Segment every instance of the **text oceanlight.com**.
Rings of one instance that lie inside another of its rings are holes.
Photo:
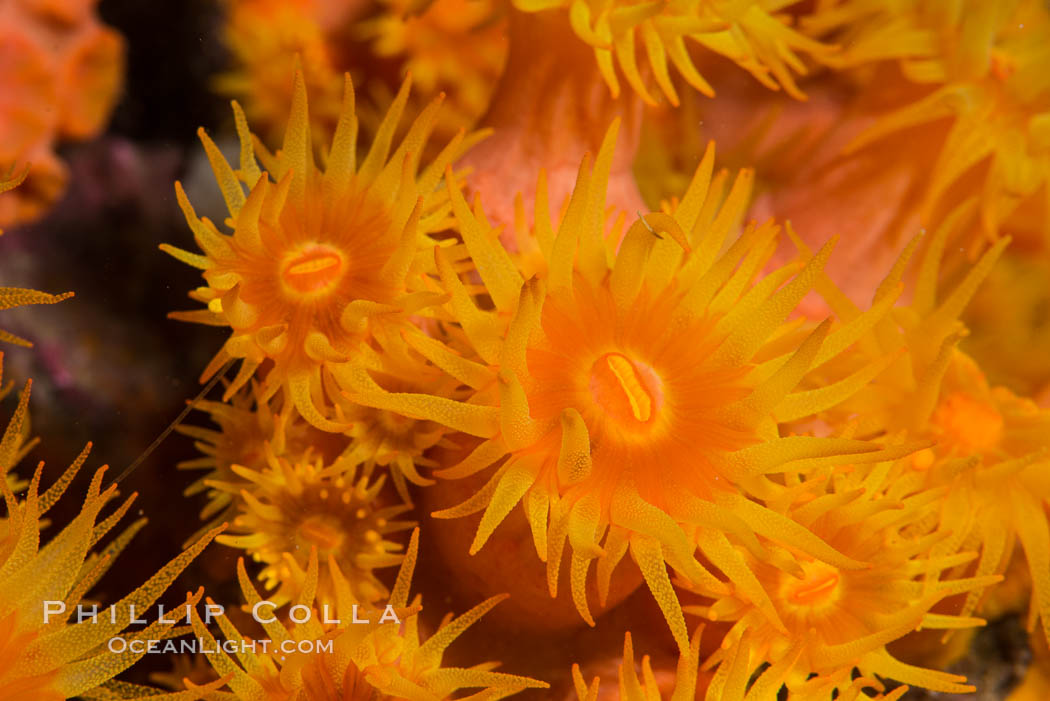
[[[199,638],[187,639],[129,639],[117,636],[109,639],[108,646],[110,652],[118,654],[129,652],[136,654],[216,654],[222,652],[229,654],[279,654],[288,655],[298,653],[309,654],[333,652],[333,640],[284,640],[276,643],[270,639],[252,640],[243,640],[207,641]]]

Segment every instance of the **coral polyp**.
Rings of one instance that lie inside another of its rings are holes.
[[[934,613],[933,606],[948,596],[970,591],[997,581],[997,577],[941,578],[941,573],[973,559],[974,553],[930,556],[932,544],[949,536],[947,532],[919,535],[909,533],[927,516],[932,494],[921,493],[902,500],[882,498],[891,487],[890,470],[877,468],[838,479],[824,491],[814,490],[809,500],[790,515],[837,550],[869,566],[851,571],[802,557],[799,572],[789,573],[753,560],[750,566],[775,607],[784,628],[775,625],[753,603],[727,597],[697,611],[709,619],[736,621],[719,650],[704,665],[718,665],[706,698],[712,701],[744,698],[746,684],[756,675],[747,697],[759,698],[786,685],[789,699],[821,699],[842,696],[860,679],[879,689],[883,678],[957,694],[974,690],[962,677],[903,664],[885,650],[885,644],[917,629],[939,628],[952,629],[982,624],[979,620]]]
[[[287,404],[278,411],[259,396],[258,386],[254,384],[238,393],[227,403],[199,400],[194,408],[208,413],[215,426],[210,428],[192,425],[179,425],[176,430],[195,439],[195,446],[202,456],[177,464],[178,469],[207,471],[184,490],[185,497],[205,493],[209,500],[200,514],[205,530],[223,521],[230,521],[239,504],[239,489],[251,484],[234,472],[234,466],[257,471],[263,470],[268,464],[268,455],[296,459],[314,450],[322,458],[333,459],[347,446],[343,437],[318,431],[292,412],[291,404]]]
[[[115,558],[147,521],[136,520],[102,549],[94,548],[127,513],[136,495],[131,495],[103,518],[103,509],[116,498],[116,484],[102,489],[105,467],[95,471],[79,512],[44,544],[40,544],[44,516],[61,498],[88,457],[90,445],[46,491],[40,492],[43,462],[36,469],[23,499],[17,499],[5,479],[0,479],[7,513],[0,530],[0,650],[0,683],[7,699],[30,701],[55,701],[84,694],[103,693],[112,679],[146,653],[116,652],[106,646],[106,641],[122,633],[134,617],[136,606],[140,612],[149,607],[222,529],[212,530],[97,618],[78,614],[74,623],[72,613],[111,566]],[[6,463],[15,445],[13,437],[21,433],[28,393],[28,385],[18,408],[7,427],[0,448],[0,462]],[[126,635],[165,638],[175,621],[156,622],[143,630]],[[201,594],[187,597],[188,606],[197,603]]]
[[[785,411],[804,417],[833,405],[854,389],[843,384],[820,396],[791,393],[810,368],[831,358],[861,332],[862,324],[828,333],[827,324],[784,344],[772,340],[787,333],[786,317],[813,285],[830,250],[763,276],[758,273],[772,252],[779,227],[751,225],[730,245],[749,192],[749,172],[740,174],[730,189],[726,173],[711,179],[715,151],[710,147],[684,197],[670,213],[650,213],[632,224],[615,254],[608,252],[604,228],[604,190],[617,129],[610,130],[592,168],[586,159],[558,229],[538,215],[534,234],[546,260],[546,273],[526,281],[481,214],[472,212],[453,185],[450,192],[457,221],[493,309],[478,308],[440,250],[437,267],[451,301],[445,310],[470,345],[472,360],[433,343],[417,344],[418,351],[477,392],[468,404],[416,393],[390,393],[348,365],[331,370],[356,401],[438,423],[486,439],[460,463],[434,474],[440,478],[462,478],[490,469],[490,480],[464,503],[434,514],[442,519],[484,512],[469,551],[477,552],[519,503],[529,520],[537,556],[546,562],[550,594],[556,596],[565,545],[571,545],[570,589],[580,615],[593,625],[586,593],[588,574],[595,565],[599,598],[604,605],[613,571],[629,551],[660,606],[683,653],[690,646],[682,613],[664,564],[709,593],[726,593],[727,585],[696,558],[696,548],[737,587],[764,601],[755,579],[729,545],[729,531],[761,551],[757,537],[790,538],[811,556],[846,569],[864,565],[840,554],[794,522],[743,496],[777,489],[761,477],[796,459],[874,461],[881,447],[860,442],[780,437],[773,415]],[[865,317],[872,324],[886,306]]]
[[[914,298],[909,305],[896,310],[895,324],[885,323],[852,354],[843,358],[848,367],[830,371],[837,377],[869,359],[901,348],[904,353],[872,382],[825,417],[832,426],[852,425],[859,435],[884,440],[903,435],[930,442],[930,447],[894,464],[886,494],[893,499],[905,499],[927,494],[942,494],[927,520],[916,524],[909,535],[926,536],[935,525],[945,536],[930,546],[931,558],[948,558],[961,551],[976,553],[976,563],[953,568],[953,576],[971,572],[986,582],[969,590],[958,612],[965,617],[978,610],[993,576],[1004,574],[1018,544],[1026,557],[1033,589],[1029,625],[1041,620],[1044,633],[1050,638],[1050,533],[1045,506],[1048,496],[1045,480],[1047,441],[1050,413],[1002,388],[992,388],[975,362],[956,348],[964,332],[957,319],[1010,240],[1001,238],[972,266],[955,286],[938,296],[937,282],[947,243],[972,207],[958,209],[932,236],[918,267]],[[900,277],[917,242],[913,240],[883,287]],[[846,300],[831,298],[846,319],[857,312]]]
[[[923,223],[934,226],[956,204],[972,196],[979,201],[979,233],[968,245],[976,252],[1004,228],[1029,234],[1036,241],[1046,242],[1050,234],[1043,196],[1050,171],[1050,79],[1043,68],[1050,59],[1050,10],[1040,0],[1012,0],[1003,3],[963,2],[953,6],[921,0],[889,4],[860,1],[835,2],[809,20],[812,29],[840,28],[847,48],[840,59],[847,67],[887,60],[897,62],[903,83],[897,93],[910,101],[900,101],[854,142],[852,150],[869,143],[920,134],[940,145],[922,203]]]
[[[928,466],[913,466],[925,479],[926,485],[950,488],[939,515],[944,528],[952,530],[953,538],[937,548],[940,553],[957,548],[975,548],[981,553],[975,571],[981,575],[1004,574],[1019,544],[1026,560],[1031,579],[1032,592],[1029,626],[1040,622],[1046,639],[1050,639],[1050,524],[1046,510],[1050,497],[1045,481],[1050,420],[1050,412],[1002,388],[990,388],[976,364],[959,351],[953,352],[946,368],[939,399],[929,422],[940,443]],[[979,609],[985,591],[971,592],[960,611],[965,615]]]
[[[214,80],[217,90],[242,102],[249,118],[267,134],[278,134],[292,101],[290,69],[298,56],[311,98],[311,121],[313,136],[319,141],[328,138],[337,125],[341,108],[338,77],[345,71],[356,77],[362,96],[359,112],[364,133],[374,134],[394,96],[400,76],[413,75],[415,92],[409,99],[405,113],[414,117],[426,107],[427,102],[439,94],[447,96],[446,106],[437,117],[436,134],[449,138],[462,128],[471,128],[487,108],[506,55],[504,4],[490,0],[384,0],[377,2],[314,0],[228,0],[224,34],[234,64]],[[375,66],[376,70],[363,71],[364,65]]]
[[[462,689],[480,689],[471,697],[500,699],[528,688],[546,688],[547,684],[530,678],[492,671],[494,663],[485,663],[466,668],[441,666],[445,650],[455,639],[501,600],[496,596],[452,620],[450,615],[432,635],[423,640],[419,618],[421,599],[417,595],[410,603],[409,592],[418,554],[418,530],[413,533],[385,612],[369,610],[366,625],[349,606],[353,600],[346,580],[337,574],[336,585],[340,592],[339,605],[324,609],[334,622],[325,624],[319,615],[287,629],[274,619],[264,626],[275,645],[290,641],[332,641],[331,652],[300,652],[286,655],[238,654],[240,665],[221,650],[209,660],[220,674],[233,676],[229,682],[230,692],[221,692],[210,698],[218,699],[310,701],[325,699],[348,701],[392,701],[397,698],[412,701],[445,701]],[[239,575],[246,602],[252,606],[262,600],[247,578],[243,565],[239,565]],[[192,620],[196,634],[214,646],[215,640],[198,615]],[[226,640],[243,640],[239,631],[220,618]],[[308,590],[300,600],[307,606],[313,599]]]
[[[235,465],[231,469],[245,486],[205,480],[212,488],[232,492],[240,511],[233,521],[232,535],[219,536],[219,543],[245,549],[254,560],[265,564],[259,575],[268,590],[277,589],[271,600],[279,606],[296,599],[302,592],[310,558],[315,556],[321,564],[321,576],[316,585],[318,604],[336,604],[335,571],[345,574],[355,601],[371,604],[385,597],[389,592],[372,571],[400,564],[402,545],[387,538],[412,526],[411,522],[395,520],[410,507],[386,499],[381,493],[386,478],[373,479],[338,461],[328,466],[308,452],[293,462],[268,450],[264,470]]]
[[[807,72],[802,56],[825,58],[835,50],[792,28],[790,20],[776,11],[789,3],[754,0],[733,3],[714,0],[674,3],[577,0],[514,0],[515,7],[528,12],[539,12],[553,8],[564,8],[577,37],[593,47],[598,66],[614,97],[620,93],[617,65],[632,89],[648,103],[656,104],[642,75],[649,72],[665,97],[674,105],[678,105],[679,97],[669,71],[671,65],[691,87],[713,97],[714,91],[697,66],[689,47],[695,45],[728,58],[772,90],[783,89],[795,98],[803,98],[794,76]],[[643,50],[647,70],[639,65],[639,55]]]
[[[320,368],[329,363],[346,361],[376,337],[406,323],[409,315],[433,302],[432,296],[420,292],[418,261],[436,243],[427,236],[442,225],[448,203],[434,191],[444,169],[464,145],[462,132],[421,172],[420,157],[441,102],[437,99],[414,121],[398,147],[391,153],[392,140],[408,97],[409,81],[405,82],[362,163],[357,161],[357,125],[353,88],[347,76],[344,104],[323,172],[314,163],[303,73],[297,70],[291,115],[282,150],[261,156],[269,172],[260,172],[253,140],[240,109],[234,106],[241,143],[241,166],[235,172],[202,129],[201,136],[231,214],[232,235],[222,234],[209,220],[198,218],[180,186],[176,186],[179,201],[204,256],[165,245],[163,249],[182,261],[201,269],[207,285],[190,293],[208,309],[171,314],[175,319],[231,327],[231,336],[203,374],[205,380],[233,359],[242,359],[240,370],[225,392],[228,399],[260,369],[263,397],[267,399],[280,390],[306,420],[322,430],[341,432],[349,425],[331,420],[331,399],[325,397]]]

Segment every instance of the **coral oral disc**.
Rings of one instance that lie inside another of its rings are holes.
[[[312,544],[317,546],[320,552],[324,554],[338,550],[343,543],[345,533],[341,526],[338,522],[334,523],[322,516],[318,515],[307,518],[299,527],[299,532],[303,538]]]
[[[800,581],[785,575],[785,588],[788,594],[785,599],[800,606],[819,606],[833,603],[837,598],[841,576],[837,569],[823,563],[813,562],[802,565],[806,576]]]
[[[652,369],[645,364],[633,362],[623,354],[612,352],[601,356],[592,366],[589,386],[594,399],[611,417],[624,426],[635,426],[651,422],[659,411],[663,399],[660,379]]]
[[[286,290],[296,296],[316,296],[325,294],[336,288],[347,268],[344,254],[337,249],[323,244],[309,244],[289,254],[281,268],[281,278]]]

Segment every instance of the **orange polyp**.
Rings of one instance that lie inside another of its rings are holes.
[[[650,422],[658,411],[662,402],[659,379],[651,369],[636,363],[620,353],[607,353],[599,358],[592,366],[590,384],[590,389],[595,400],[608,414],[623,424],[644,424]]]
[[[340,251],[329,246],[320,244],[310,244],[292,253],[282,267],[281,278],[286,288],[291,292],[303,295],[312,295],[323,294],[335,288],[345,270],[344,257]]]

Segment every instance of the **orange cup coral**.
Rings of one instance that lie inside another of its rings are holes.
[[[957,319],[1010,240],[1003,237],[992,246],[955,286],[939,297],[937,286],[948,240],[973,211],[975,202],[958,208],[930,238],[918,269],[913,300],[879,325],[838,367],[830,366],[822,382],[850,371],[858,364],[896,352],[901,353],[866,386],[822,418],[834,427],[851,426],[858,436],[887,441],[902,436],[929,441],[931,446],[895,464],[888,497],[902,499],[925,493],[939,495],[925,528],[937,525],[949,536],[930,546],[932,558],[945,558],[963,550],[978,553],[977,564],[951,570],[956,577],[967,571],[985,577],[1004,573],[1019,542],[1027,558],[1034,590],[1029,623],[1040,619],[1045,633],[1050,639],[1050,530],[1046,508],[1049,496],[1046,478],[1050,413],[1002,388],[991,388],[977,364],[956,348],[965,331]],[[826,286],[828,303],[847,320],[858,313],[849,301]],[[911,242],[883,287],[897,284],[919,239]],[[975,611],[988,584],[970,590],[959,613],[966,617]]]
[[[683,198],[669,213],[648,214],[632,224],[615,254],[606,238],[604,194],[617,129],[613,125],[592,167],[585,158],[571,199],[556,230],[551,226],[544,189],[538,193],[534,238],[546,264],[527,282],[478,207],[473,213],[450,180],[452,206],[466,246],[484,286],[483,309],[476,304],[444,250],[437,249],[437,269],[450,302],[444,307],[452,348],[407,330],[408,342],[422,355],[476,392],[468,403],[420,393],[387,393],[353,362],[329,367],[353,400],[412,417],[425,418],[485,439],[467,458],[434,474],[447,480],[491,470],[489,481],[462,504],[434,514],[441,519],[483,512],[470,552],[478,551],[519,503],[527,516],[538,558],[546,562],[550,592],[556,596],[565,545],[571,545],[570,591],[581,616],[593,625],[585,590],[591,566],[596,565],[599,598],[604,602],[613,571],[629,551],[660,606],[683,653],[690,647],[684,619],[664,563],[710,594],[724,595],[730,586],[698,561],[695,548],[739,590],[769,605],[755,578],[726,539],[732,533],[759,554],[765,552],[756,535],[775,540],[789,539],[813,557],[847,569],[864,565],[839,553],[798,524],[746,496],[773,494],[777,487],[762,477],[793,461],[871,461],[910,451],[845,440],[779,436],[774,416],[805,416],[832,406],[856,390],[857,377],[819,393],[792,393],[809,369],[832,359],[887,310],[891,297],[856,324],[828,333],[828,324],[792,337],[785,318],[814,284],[831,249],[760,278],[759,272],[774,250],[778,227],[751,225],[733,242],[749,189],[749,172],[741,173],[730,189],[727,174],[712,175],[714,152],[710,147]]]
[[[181,424],[174,430],[195,439],[195,446],[202,456],[177,464],[179,470],[203,470],[207,472],[185,488],[184,497],[205,493],[209,501],[200,514],[205,530],[223,521],[231,521],[239,505],[239,489],[249,486],[249,482],[235,474],[233,467],[260,471],[266,467],[269,456],[297,459],[311,451],[328,460],[334,460],[346,447],[346,441],[341,437],[319,431],[294,414],[291,404],[285,404],[278,413],[260,397],[258,385],[253,382],[250,393],[246,388],[234,395],[228,403],[200,400],[193,407],[208,413],[215,428]]]
[[[416,119],[393,154],[390,146],[408,97],[409,81],[404,84],[363,162],[357,163],[357,123],[353,88],[347,75],[344,105],[324,171],[315,166],[303,74],[297,71],[292,110],[282,149],[275,155],[260,153],[269,173],[259,171],[253,139],[240,108],[234,104],[241,144],[241,167],[235,172],[202,129],[200,134],[229,208],[233,235],[222,234],[209,220],[198,218],[179,184],[175,190],[203,256],[165,245],[161,248],[180,260],[202,270],[207,285],[192,292],[191,297],[208,305],[206,310],[172,313],[174,319],[231,327],[231,336],[202,375],[205,380],[234,358],[243,360],[240,370],[225,392],[228,399],[262,367],[262,397],[267,400],[280,390],[306,420],[321,430],[343,432],[350,425],[333,419],[333,399],[325,396],[321,368],[378,349],[383,339],[407,324],[409,316],[434,303],[435,295],[422,290],[420,262],[436,244],[428,235],[443,228],[448,209],[447,199],[435,192],[446,166],[472,141],[460,132],[427,167],[420,171],[420,158],[442,100],[437,99]]]
[[[656,104],[644,80],[638,57],[639,47],[645,50],[644,58],[658,87],[673,105],[680,101],[668,68],[672,65],[694,89],[713,97],[714,92],[699,71],[687,45],[687,41],[734,61],[766,86],[774,90],[782,88],[794,97],[803,98],[792,73],[804,74],[807,68],[798,54],[825,58],[834,50],[793,29],[787,16],[775,12],[789,3],[751,0],[732,2],[709,0],[675,3],[579,0],[514,0],[515,7],[526,12],[541,12],[556,8],[567,11],[567,18],[578,38],[593,47],[597,64],[614,96],[619,94],[620,85],[616,69],[617,64],[628,83],[647,103]]]
[[[422,600],[418,596],[409,604],[409,591],[418,553],[418,531],[414,531],[385,612],[370,611],[364,624],[350,608],[354,601],[346,579],[337,573],[338,606],[326,607],[323,617],[315,611],[306,622],[286,628],[273,618],[263,625],[277,649],[289,642],[330,643],[326,649],[284,654],[239,653],[239,665],[220,649],[208,659],[220,674],[231,675],[228,692],[216,694],[214,699],[282,701],[319,701],[323,699],[353,701],[405,699],[409,701],[444,701],[461,689],[480,689],[471,697],[500,699],[528,688],[547,688],[546,684],[530,678],[492,671],[493,662],[465,668],[441,666],[445,648],[503,598],[493,597],[455,619],[448,617],[430,637],[421,641],[419,614]],[[248,579],[241,562],[237,570],[246,602],[253,607],[262,601]],[[215,649],[215,640],[197,614],[192,621],[197,635]],[[223,617],[218,618],[227,641],[240,642],[243,636]],[[308,588],[298,600],[301,606],[310,606],[314,594]],[[318,562],[313,558],[309,580],[316,582]],[[339,623],[321,623],[324,618],[334,615]]]
[[[923,225],[934,226],[961,201],[975,197],[979,203],[979,234],[968,241],[971,256],[1005,227],[1045,244],[1050,241],[1050,208],[1044,196],[1050,177],[1050,79],[1045,68],[1050,59],[1050,11],[1041,0],[1012,0],[990,3],[974,0],[952,4],[923,0],[887,4],[865,0],[845,0],[828,4],[806,22],[814,33],[837,28],[847,48],[835,62],[842,67],[866,66],[881,61],[895,62],[905,82],[921,90],[914,101],[908,90],[897,91],[907,100],[894,107],[852,144],[851,149],[886,138],[912,139],[917,134],[940,145],[921,206]],[[884,74],[868,72],[877,78]]]
[[[248,486],[244,488],[209,482],[213,487],[239,493],[240,512],[233,520],[233,535],[220,536],[219,543],[245,549],[255,560],[266,563],[259,576],[269,590],[281,585],[272,600],[280,607],[302,593],[310,551],[316,548],[322,571],[317,587],[317,604],[335,604],[336,589],[332,579],[337,568],[346,574],[355,601],[371,605],[389,593],[372,571],[400,564],[402,545],[388,539],[389,535],[412,528],[414,523],[394,520],[409,509],[408,505],[385,502],[381,494],[386,477],[374,479],[339,461],[327,466],[307,452],[293,463],[268,451],[266,468],[257,470],[235,465],[232,469]]]
[[[397,61],[400,72],[412,75],[417,90],[423,95],[445,94],[449,100],[437,126],[437,134],[451,134],[460,128],[473,126],[488,108],[490,99],[506,57],[506,22],[503,4],[494,0],[381,0],[377,11],[354,27],[354,34],[371,42],[370,49],[375,56]]]
[[[951,629],[982,624],[979,620],[933,613],[930,609],[945,597],[992,584],[1000,578],[940,579],[941,573],[973,559],[974,553],[931,555],[931,544],[949,537],[947,531],[930,534],[910,532],[926,517],[929,504],[937,495],[923,492],[901,500],[884,497],[893,484],[888,464],[829,481],[826,492],[815,491],[789,516],[845,555],[868,564],[866,568],[849,570],[801,557],[801,572],[790,574],[745,555],[778,613],[779,626],[749,601],[728,597],[695,611],[712,620],[736,620],[718,652],[705,661],[705,666],[719,665],[706,696],[707,701],[767,698],[786,685],[789,699],[823,699],[840,697],[859,683],[879,689],[881,677],[947,692],[962,693],[974,690],[962,677],[907,665],[890,656],[884,645],[922,627]],[[757,675],[749,689],[744,688]]]

